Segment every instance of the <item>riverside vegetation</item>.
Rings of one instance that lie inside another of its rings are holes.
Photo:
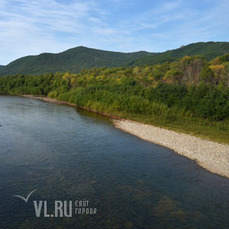
[[[229,55],[224,55],[209,61],[202,56],[185,56],[177,60],[160,64],[128,67],[102,68],[95,68],[88,70],[82,70],[79,74],[63,73],[48,73],[36,76],[30,75],[19,75],[0,77],[0,95],[22,95],[26,94],[41,95],[72,103],[95,111],[138,121],[199,136],[220,142],[229,144]]]

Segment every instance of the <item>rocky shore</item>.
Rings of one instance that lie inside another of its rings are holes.
[[[221,144],[206,140],[186,134],[180,133],[173,131],[144,124],[128,120],[114,120],[114,126],[124,131],[132,134],[144,140],[155,143],[155,144],[159,144],[173,150],[179,154],[189,158],[196,161],[199,165],[208,170],[219,175],[229,178],[229,145]]]

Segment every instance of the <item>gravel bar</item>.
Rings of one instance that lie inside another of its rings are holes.
[[[217,143],[186,134],[180,133],[173,131],[157,127],[128,120],[117,120],[113,120],[115,127],[134,135],[144,140],[158,144],[173,150],[179,154],[184,156],[197,162],[201,166],[211,172],[229,178],[229,145]]]

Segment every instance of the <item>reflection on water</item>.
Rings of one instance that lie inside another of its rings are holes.
[[[107,118],[88,112],[61,105],[52,104],[25,98],[0,96],[0,103],[0,228],[70,228],[89,229],[103,228],[121,229],[130,228],[136,229],[165,228],[211,228],[218,229],[229,228],[229,184],[228,179],[212,174],[199,167],[193,162],[163,147],[146,142],[114,128],[111,121]],[[54,213],[54,204],[57,200],[62,202],[66,201],[87,200],[89,208],[98,209],[95,215],[75,214],[71,217],[44,217],[42,204],[41,217],[36,217],[33,201],[48,201],[48,213]],[[38,188],[30,197],[27,203],[13,195],[21,195],[25,197],[35,188]]]

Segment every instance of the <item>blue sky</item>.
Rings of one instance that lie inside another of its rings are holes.
[[[57,53],[76,46],[83,46],[100,49],[114,51],[130,52],[142,50],[153,52],[161,52],[170,49],[174,49],[190,43],[202,41],[229,41],[229,0],[159,0],[58,0],[0,0],[0,64],[6,64],[20,57],[28,55],[35,55],[44,52],[50,52]]]

